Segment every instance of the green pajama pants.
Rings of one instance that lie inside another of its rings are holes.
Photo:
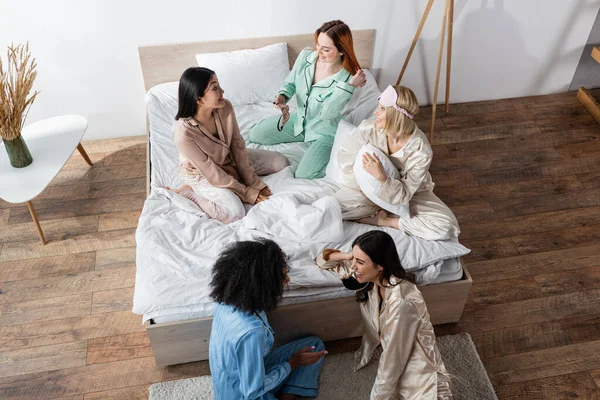
[[[302,158],[295,172],[295,177],[301,179],[311,179],[322,178],[325,174],[326,168],[330,158],[331,150],[333,146],[334,137],[324,136],[312,142]],[[262,145],[274,145],[282,143],[303,142],[305,138],[304,133],[294,136],[294,124],[295,118],[292,114],[289,120],[284,127],[282,131],[278,131],[277,126],[280,116],[276,116],[265,118],[259,122],[250,129],[250,141]]]

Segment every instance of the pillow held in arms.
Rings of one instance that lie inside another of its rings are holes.
[[[391,161],[382,151],[371,144],[367,143],[361,147],[356,156],[353,168],[355,178],[360,187],[362,192],[374,203],[381,208],[389,212],[404,218],[410,218],[410,213],[408,204],[398,205],[392,205],[379,198],[376,194],[381,184],[376,178],[363,169],[362,159],[364,154],[367,152],[371,155],[375,154],[384,168],[387,176],[393,179],[401,179],[400,173]]]
[[[225,92],[225,96],[233,105],[250,104],[273,100],[282,83],[290,72],[287,47],[287,43],[278,43],[255,49],[250,49],[227,52],[200,54],[195,55],[198,65],[213,70],[216,74],[220,84]]]
[[[354,130],[356,126],[342,119],[339,124],[335,135],[334,142],[330,155],[330,159],[326,169],[326,177],[339,185],[343,186],[344,184],[342,172],[338,162],[338,154],[343,144],[347,138]]]

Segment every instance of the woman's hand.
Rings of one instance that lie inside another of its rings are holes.
[[[283,95],[279,94],[278,94],[273,102],[273,103],[277,109],[278,108],[282,113],[281,124],[282,129],[289,119],[290,115],[289,111],[289,107],[286,103],[286,99]]]
[[[383,167],[377,156],[374,153],[371,155],[365,152],[362,159],[363,169],[378,180],[382,184],[386,182],[387,176]]]
[[[269,200],[268,199],[269,197],[265,195],[261,194],[260,195],[260,191],[259,194],[256,200],[255,201],[254,205],[255,205],[263,201]]]
[[[305,347],[292,354],[292,355],[288,361],[292,370],[296,369],[295,368],[309,365],[314,364],[326,354],[329,353],[325,350],[317,352],[314,351],[315,347]]]
[[[365,74],[363,70],[358,70],[354,76],[352,76],[352,77],[348,83],[356,88],[364,86],[366,83],[366,78]]]
[[[336,249],[327,248],[323,250],[323,257],[325,261],[333,260],[334,261],[341,261],[352,260],[353,256],[351,252],[345,253],[340,251]]]
[[[273,194],[272,193],[268,186],[266,186],[258,192],[264,196],[269,197]]]
[[[275,107],[280,109],[281,107],[286,105],[286,99],[284,95],[278,94],[275,98],[273,102],[273,103],[275,106]]]

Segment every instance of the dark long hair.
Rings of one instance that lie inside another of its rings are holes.
[[[354,51],[352,34],[350,29],[342,20],[334,20],[323,23],[315,32],[315,44],[317,43],[319,34],[324,33],[332,40],[337,50],[343,54],[342,56],[343,66],[346,71],[353,75],[360,69],[361,69]]]
[[[394,240],[389,234],[383,231],[373,230],[356,237],[351,247],[357,246],[365,253],[369,256],[373,263],[382,267],[382,271],[379,280],[383,286],[385,281],[390,285],[395,286],[390,283],[390,278],[393,276],[402,280],[406,280],[412,283],[415,283],[414,275],[405,271],[400,261]],[[367,292],[372,289],[373,285],[369,285],[364,289],[357,292],[357,301],[367,301]]]
[[[207,68],[201,67],[190,67],[184,71],[179,81],[178,94],[178,111],[175,118],[177,120],[181,118],[188,118],[194,116],[197,110],[197,100],[204,95],[211,79],[215,72]]]
[[[283,284],[286,277],[283,270],[287,267],[286,256],[280,247],[274,241],[267,239],[260,239],[256,241],[243,241],[237,242],[226,249],[220,256],[213,267],[210,296],[217,302],[232,305],[235,309],[248,313],[259,311],[270,311],[276,308],[283,294]]]

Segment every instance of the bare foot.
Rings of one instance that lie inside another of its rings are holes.
[[[380,226],[385,226],[384,223],[387,218],[387,212],[384,210],[379,210],[375,215],[359,219],[358,222],[371,225]]]

